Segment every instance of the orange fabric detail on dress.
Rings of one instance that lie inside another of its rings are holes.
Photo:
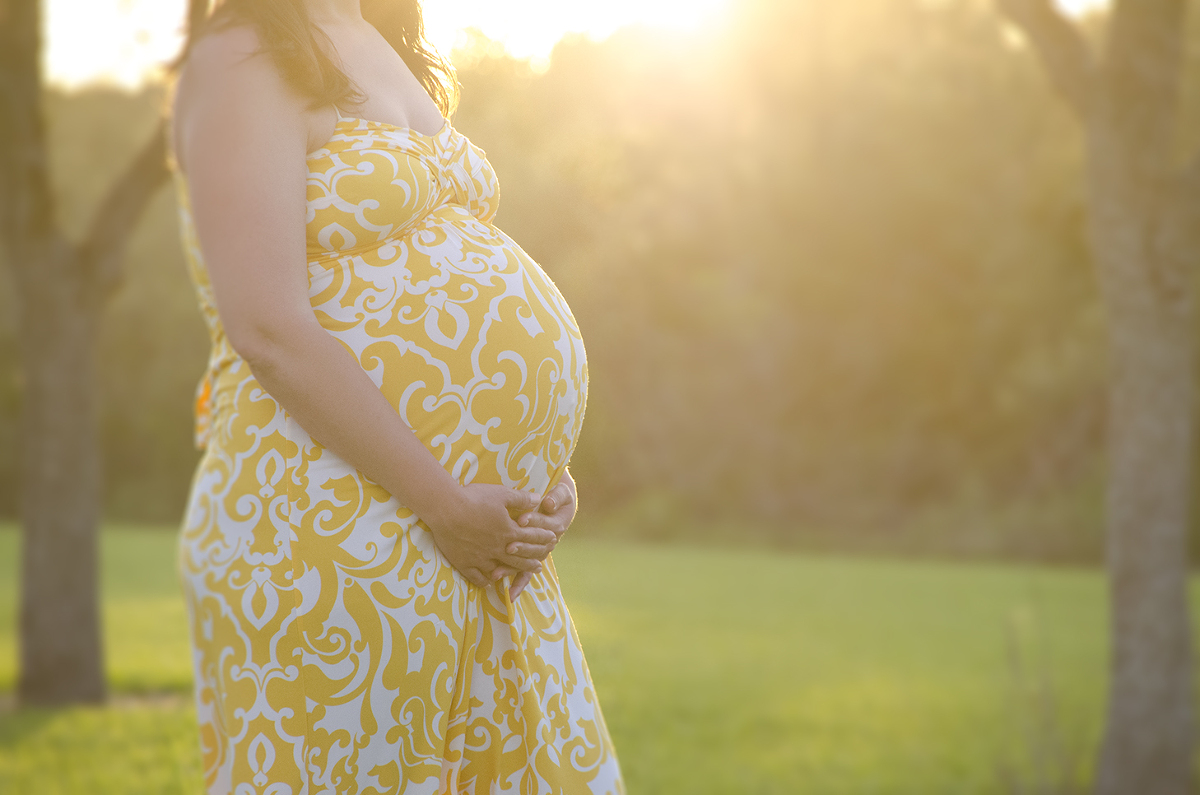
[[[195,444],[198,449],[204,449],[207,445],[211,430],[213,381],[211,369],[208,369],[197,387],[194,408],[194,434]]]

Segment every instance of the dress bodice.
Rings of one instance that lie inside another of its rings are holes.
[[[376,246],[409,233],[432,213],[449,206],[465,210],[482,222],[490,222],[498,205],[498,179],[483,152],[447,122],[438,133],[428,135],[376,121],[342,117],[328,143],[308,156],[307,229],[309,256],[317,257],[324,253],[340,256],[361,246]]]
[[[340,116],[332,136],[321,148],[307,155],[306,230],[309,279],[329,274],[331,262],[370,248],[381,250],[446,214],[466,216],[488,224],[496,213],[499,199],[498,179],[484,152],[446,121],[437,133],[430,135],[378,121]],[[207,444],[219,377],[239,358],[228,341],[216,309],[212,287],[196,235],[186,180],[173,155],[169,159],[176,183],[181,232],[187,264],[210,336],[211,352],[206,371],[197,388],[195,406],[195,440],[198,448]]]

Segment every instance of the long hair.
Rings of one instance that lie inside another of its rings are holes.
[[[183,49],[171,66],[173,72],[181,67],[195,42],[206,33],[237,24],[253,24],[258,34],[263,52],[270,55],[286,80],[304,96],[309,97],[312,109],[329,105],[354,106],[366,98],[330,55],[335,51],[327,38],[311,23],[303,0],[217,0],[214,8],[211,0],[190,0]],[[420,0],[360,0],[363,17],[376,28],[399,55],[445,116],[450,116],[457,105],[459,89],[454,67],[426,40]]]

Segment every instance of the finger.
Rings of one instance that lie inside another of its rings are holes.
[[[511,489],[505,499],[505,504],[511,514],[513,512],[524,512],[534,510],[539,503],[537,496],[528,492]]]
[[[496,567],[492,572],[491,577],[492,582],[497,581],[505,577],[508,577],[519,574],[524,575],[524,572],[519,572],[513,568],[501,565]]]
[[[571,490],[561,480],[545,497],[541,502],[538,509],[544,513],[553,513],[560,509],[569,505],[573,498]]]
[[[510,555],[506,555],[499,559],[499,564],[503,566],[507,566],[523,572],[537,572],[541,570],[542,566],[540,560]]]
[[[474,584],[485,588],[489,586],[489,581],[479,569],[475,568],[468,568],[462,571],[465,577]]]
[[[547,545],[556,540],[558,536],[551,530],[539,527],[531,526],[522,527],[514,523],[509,538],[505,539],[507,543],[516,542],[539,545]]]
[[[564,523],[560,517],[537,512],[520,515],[516,523],[523,527],[534,527],[549,530],[559,536],[563,528]]]
[[[554,534],[556,539],[560,539],[565,533],[569,525],[570,513],[561,511],[551,515],[540,513],[526,514],[518,519],[518,524],[525,527],[535,527],[548,530]],[[527,517],[527,521],[521,521]]]
[[[554,543],[544,545],[530,544],[518,542],[514,542],[509,544],[506,550],[508,554],[530,559],[543,560],[553,549],[555,545]]]
[[[532,579],[532,575],[527,573],[523,573],[514,580],[510,589],[510,600],[515,601],[520,595]]]

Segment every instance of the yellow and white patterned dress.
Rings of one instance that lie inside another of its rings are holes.
[[[204,452],[195,475],[181,535],[179,562],[192,628],[197,705],[207,793],[267,795],[469,793],[622,793],[618,766],[578,640],[550,560],[514,604],[502,584],[484,590],[468,582],[440,555],[425,524],[390,494],[312,439],[258,383],[224,335],[195,235],[185,179],[175,167],[183,241],[213,350],[198,396],[197,434]],[[579,434],[586,398],[586,362],[578,328],[563,297],[534,261],[490,222],[497,209],[497,180],[483,153],[447,123],[436,135],[340,115],[333,137],[308,157],[307,220],[309,295],[317,319],[350,351],[421,440],[459,481],[495,483],[543,494],[562,476]]]

